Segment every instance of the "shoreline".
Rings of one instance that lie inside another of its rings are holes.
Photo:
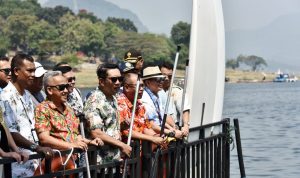
[[[277,75],[274,71],[274,73],[261,71],[246,71],[238,70],[226,69],[225,74],[225,78],[230,80],[226,81],[226,83],[268,83],[273,82],[273,80],[276,76]],[[81,64],[76,66],[77,71],[75,73],[76,79],[76,87],[83,88],[90,88],[98,86],[98,81],[96,73],[96,71],[98,64],[83,63]],[[182,70],[177,70],[176,73],[176,77],[181,78],[183,78],[185,72]],[[300,75],[296,77],[300,78]]]

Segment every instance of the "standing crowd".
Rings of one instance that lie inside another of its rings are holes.
[[[107,63],[101,64],[97,67],[98,86],[92,91],[88,93],[83,102],[80,90],[75,87],[76,78],[72,68],[68,63],[61,62],[54,66],[52,70],[45,70],[43,66],[37,62],[29,55],[21,53],[16,54],[11,60],[5,57],[0,58],[0,130],[1,134],[0,157],[13,157],[17,162],[0,167],[0,177],[29,177],[42,174],[43,161],[34,159],[28,160],[30,154],[41,153],[46,157],[55,159],[54,150],[69,150],[75,147],[86,151],[89,145],[99,146],[97,161],[100,164],[122,159],[130,156],[132,149],[127,143],[133,110],[135,105],[134,119],[131,138],[152,142],[153,151],[157,146],[167,147],[169,138],[176,139],[183,139],[189,135],[189,113],[190,107],[187,101],[183,101],[183,88],[170,84],[173,70],[172,64],[164,62],[159,65],[143,67],[144,60],[140,51],[131,49],[125,53],[123,60],[119,65]],[[84,155],[73,154],[68,163],[73,167],[83,166]],[[79,127],[80,123],[79,116],[83,116],[88,137],[86,138],[81,135]],[[165,127],[162,136],[160,133],[164,116],[167,115]],[[172,86],[170,102],[165,109],[170,86]],[[107,145],[106,149],[101,149],[103,145]],[[12,171],[6,171],[11,166]],[[56,167],[52,164],[52,170]],[[137,92],[137,99],[134,98]]]

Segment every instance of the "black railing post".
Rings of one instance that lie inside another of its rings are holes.
[[[237,149],[238,159],[239,163],[241,178],[246,178],[245,168],[244,165],[242,149],[241,140],[240,136],[239,123],[238,119],[234,119],[233,122],[234,120],[235,134]]]
[[[226,121],[223,125],[223,134],[225,134],[225,138],[223,138],[223,150],[224,148],[223,154],[223,158],[224,162],[222,166],[223,166],[224,172],[223,176],[225,177],[223,178],[229,178],[230,176],[230,119],[226,119]]]

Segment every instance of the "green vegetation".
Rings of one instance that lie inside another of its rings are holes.
[[[253,55],[247,56],[243,55],[239,55],[236,59],[230,59],[226,61],[226,68],[236,69],[240,67],[240,64],[244,64],[250,67],[252,71],[256,71],[264,66],[267,66],[266,60],[261,57]]]
[[[149,33],[139,33],[133,22],[127,19],[117,18],[111,17],[104,21],[83,9],[76,15],[67,7],[58,6],[53,8],[42,8],[37,0],[0,0],[0,55],[4,55],[10,51],[21,51],[38,56],[62,56],[64,61],[67,56],[71,57],[70,61],[74,64],[80,63],[79,59],[74,58],[74,54],[80,52],[88,56],[99,57],[102,61],[106,61],[112,58],[122,59],[125,51],[132,47],[142,51],[146,63],[152,63],[162,60],[173,60],[176,52],[176,45],[182,45],[182,52],[179,61],[179,66],[184,66],[184,62],[188,55],[188,49],[190,30],[190,25],[181,21],[172,27],[172,35],[170,39],[163,35],[157,35]]]

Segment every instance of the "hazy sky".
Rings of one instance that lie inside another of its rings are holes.
[[[281,15],[300,12],[300,0],[222,0],[224,16],[225,28],[226,30],[243,29],[257,29],[271,22]],[[169,33],[172,25],[180,20],[191,22],[191,16],[192,0],[118,0],[109,0],[113,3],[122,8],[128,9],[137,14],[138,16],[151,32],[160,33]]]
[[[260,28],[276,19],[278,17],[282,15],[300,12],[300,0],[222,0],[224,16],[225,28],[226,30],[245,29],[255,29]],[[122,8],[130,10],[137,15],[144,24],[151,32],[158,33],[164,33],[169,35],[172,25],[181,20],[189,23],[191,20],[192,0],[106,0],[117,5]],[[38,0],[42,3],[46,2],[48,0]]]

